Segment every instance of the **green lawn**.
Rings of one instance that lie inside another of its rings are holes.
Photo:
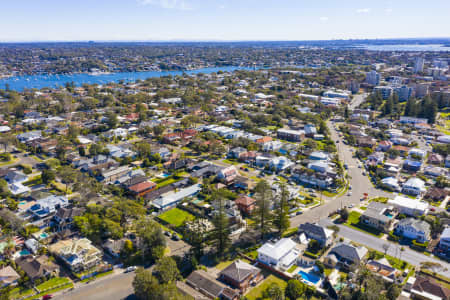
[[[176,227],[180,226],[186,221],[194,220],[195,218],[193,215],[183,210],[176,208],[172,208],[174,209],[169,210],[158,216],[158,218]]]
[[[238,162],[227,159],[223,159],[222,162],[233,165],[236,165],[240,163]]]
[[[25,289],[18,287],[17,287],[12,290],[11,290],[10,294],[10,298],[12,299],[21,298],[30,295],[34,292],[33,289]]]
[[[40,291],[45,291],[52,288],[56,287],[60,285],[67,284],[71,283],[69,279],[65,277],[55,277],[35,287]]]
[[[216,269],[221,270],[222,270],[229,266],[233,261],[231,260],[227,261],[226,261],[218,263],[215,267]]]
[[[288,273],[292,273],[293,272],[297,269],[297,265],[295,264],[291,266],[287,271]]]
[[[369,200],[369,202],[373,202],[374,200],[374,202],[387,203],[388,199],[387,197],[375,197],[377,198],[373,198]]]
[[[374,228],[373,228],[362,223],[360,223],[359,218],[360,220],[361,213],[355,211],[351,211],[349,215],[348,219],[345,225],[355,229],[375,236],[380,237],[384,234]]]
[[[269,275],[266,279],[257,286],[251,290],[250,291],[250,292],[245,295],[247,299],[251,300],[260,298],[265,290],[273,283],[275,283],[279,285],[284,292],[285,287],[287,286],[287,282],[280,278],[273,275]]]

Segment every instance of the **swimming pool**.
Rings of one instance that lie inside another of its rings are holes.
[[[314,284],[316,284],[320,279],[319,277],[313,274],[304,272],[303,270],[302,270],[298,272],[298,273],[303,279]]]
[[[24,256],[32,254],[27,250],[25,249],[23,250],[22,250],[19,252],[20,256]]]

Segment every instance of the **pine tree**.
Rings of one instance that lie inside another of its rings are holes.
[[[217,253],[220,257],[224,255],[228,249],[231,243],[229,236],[229,228],[228,219],[226,215],[225,208],[225,201],[223,197],[216,194],[214,197],[217,204],[217,208],[214,216],[212,222],[215,227],[211,234],[211,238],[216,248]]]
[[[272,225],[272,220],[273,218],[271,210],[272,192],[271,188],[265,180],[262,180],[256,185],[255,190],[256,207],[254,216],[256,225],[260,231],[261,235],[261,239],[263,239],[267,233],[271,231]]]
[[[289,193],[287,189],[286,188],[285,184],[281,184],[279,198],[275,205],[275,209],[274,224],[277,227],[279,235],[281,236],[283,232],[287,230],[288,229],[290,225],[290,221],[288,213],[289,212],[288,199]]]

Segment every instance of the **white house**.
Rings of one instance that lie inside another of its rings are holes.
[[[428,241],[430,238],[430,226],[426,221],[419,220],[412,218],[408,218],[400,220],[397,224],[395,228],[395,232],[400,235],[407,238],[416,240],[421,243]]]
[[[264,245],[257,250],[258,254],[258,259],[260,262],[275,268],[278,268],[282,270],[286,270],[290,268],[296,262],[300,252],[296,247],[296,243],[289,238],[284,238],[275,243],[266,242]]]
[[[415,216],[422,215],[426,214],[428,211],[428,203],[424,201],[421,201],[400,196],[397,196],[393,199],[388,200],[388,204],[393,205],[399,212],[399,213],[411,216]]]
[[[425,185],[424,181],[418,178],[414,177],[411,178],[405,182],[402,188],[402,192],[406,194],[415,195],[420,195],[426,191]]]

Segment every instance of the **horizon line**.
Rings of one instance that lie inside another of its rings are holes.
[[[346,38],[307,40],[288,40],[262,39],[258,40],[246,39],[236,39],[238,40],[226,39],[222,40],[218,39],[165,39],[167,40],[159,39],[136,40],[114,39],[97,39],[65,40],[0,40],[0,44],[25,43],[111,43],[109,42],[125,43],[185,43],[189,42],[194,43],[224,43],[247,42],[308,42],[341,41],[377,41],[388,40],[392,41],[399,40],[428,40],[439,39],[450,40],[450,36],[448,37],[409,37],[387,38]]]

